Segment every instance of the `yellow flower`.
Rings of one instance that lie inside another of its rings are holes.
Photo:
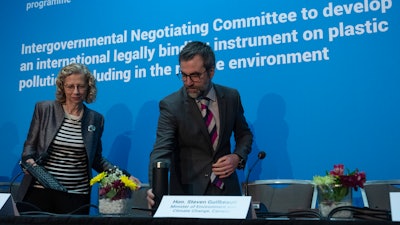
[[[122,182],[123,183],[132,190],[136,190],[138,189],[138,185],[133,181],[128,178],[128,177],[124,175],[123,174],[120,178]]]
[[[104,172],[99,173],[97,176],[93,177],[90,181],[90,186],[94,185],[94,184],[99,182],[107,175],[106,172],[102,171]]]

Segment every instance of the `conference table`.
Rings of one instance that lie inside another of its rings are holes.
[[[350,219],[346,220],[344,219],[330,220],[310,218],[292,219],[279,218],[265,219],[208,219],[186,218],[157,218],[147,217],[125,216],[79,216],[69,215],[62,216],[56,215],[58,216],[6,216],[0,217],[0,224],[3,225],[69,225],[125,225],[262,225],[260,224],[267,225],[383,225],[400,224],[400,222],[396,222],[381,220],[368,220]]]
[[[94,225],[123,225],[127,224],[132,225],[259,225],[263,224],[268,225],[381,225],[400,224],[399,222],[368,220],[330,220],[308,219],[246,219],[242,220],[234,219],[206,219],[184,218],[158,218],[136,217],[99,216],[8,216],[4,217],[0,217],[0,224],[5,225],[47,225]]]

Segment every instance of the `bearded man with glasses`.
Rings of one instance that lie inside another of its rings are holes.
[[[161,100],[159,104],[160,114],[158,122],[157,135],[153,150],[150,155],[149,174],[150,185],[152,185],[152,172],[154,164],[158,162],[163,162],[169,165],[170,171],[170,178],[169,195],[242,195],[236,169],[243,169],[252,145],[253,135],[246,121],[239,92],[235,89],[212,83],[215,72],[215,55],[210,46],[206,43],[195,41],[187,44],[180,53],[179,58],[180,71],[177,75],[183,82],[182,88]],[[149,207],[154,206],[156,198],[151,188],[147,193]],[[236,144],[232,150],[230,140],[233,133]],[[213,124],[213,128],[208,130],[206,123],[207,120]],[[210,111],[201,115],[206,109]],[[209,135],[212,130],[213,135]],[[203,103],[205,99],[207,103]]]

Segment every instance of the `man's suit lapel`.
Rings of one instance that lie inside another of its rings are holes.
[[[206,126],[202,117],[202,115],[195,100],[192,99],[186,96],[184,96],[185,100],[185,105],[186,105],[185,109],[187,110],[186,115],[192,115],[193,119],[194,120],[188,119],[187,122],[192,123],[196,123],[192,126],[196,127],[200,127],[199,128],[201,131],[202,135],[204,135],[206,141],[208,142],[204,144],[207,144],[209,147],[210,151],[212,151],[211,139],[210,139],[208,131]]]
[[[215,85],[214,84],[214,88],[216,93],[219,111],[219,118],[220,122],[219,126],[218,143],[217,148],[215,152],[217,152],[222,142],[222,138],[224,134],[225,130],[226,118],[225,114],[230,112],[227,109],[226,101],[225,99],[224,92],[223,94],[219,88]]]

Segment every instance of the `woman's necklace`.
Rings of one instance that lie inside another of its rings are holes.
[[[76,123],[80,122],[81,118],[82,118],[83,112],[82,108],[78,109],[77,113],[78,115],[72,113],[73,110],[67,110],[67,109],[66,105],[63,105],[64,110],[65,114],[65,117],[72,121],[72,122]]]
[[[66,112],[65,113],[66,118],[67,118],[73,122],[74,123],[79,123],[81,120],[83,114],[82,112],[84,111],[82,111],[79,116],[73,115]]]

